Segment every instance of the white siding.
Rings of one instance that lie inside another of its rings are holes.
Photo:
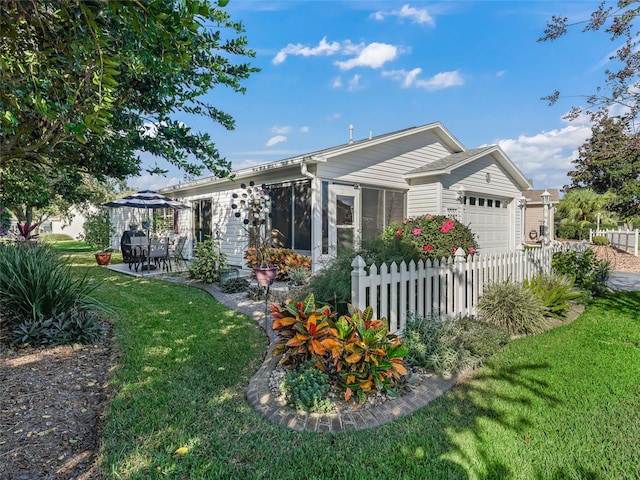
[[[390,189],[406,189],[408,185],[403,175],[409,171],[439,159],[451,153],[441,144],[433,134],[426,132],[424,134],[405,138],[349,153],[336,158],[331,158],[325,163],[318,164],[318,173],[320,177],[340,182],[377,186],[383,186]]]
[[[495,197],[501,197],[510,199],[519,198],[521,194],[518,188],[509,177],[494,160],[492,156],[486,156],[460,167],[453,171],[450,175],[443,179],[443,187],[456,190],[461,184],[466,192],[483,193]],[[486,177],[487,172],[491,177],[490,182],[487,182]]]
[[[188,192],[181,192],[173,194],[189,205],[194,200],[210,199],[212,203],[212,223],[211,227],[214,237],[217,230],[222,238],[220,249],[227,257],[229,265],[241,267],[245,266],[244,253],[248,246],[248,235],[242,224],[242,221],[234,216],[234,212],[231,208],[233,193],[242,193],[241,184],[253,181],[258,185],[265,183],[269,184],[297,180],[301,180],[300,173],[300,166],[293,169],[283,169],[256,174],[256,176],[242,181],[226,181],[199,187]],[[193,227],[191,211],[189,215],[185,215],[185,224],[181,225],[181,230],[188,231],[190,240],[189,245],[193,246]]]
[[[438,213],[438,200],[439,182],[435,181],[431,178],[419,179],[413,180],[407,195],[407,217],[416,217],[422,215]]]

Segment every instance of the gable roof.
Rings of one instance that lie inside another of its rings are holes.
[[[450,174],[454,170],[473,161],[484,156],[492,155],[496,161],[512,178],[520,190],[531,188],[531,184],[523,174],[507,156],[505,152],[497,145],[481,147],[461,152],[457,152],[412,170],[405,174],[405,179],[419,178],[431,176]]]
[[[522,190],[522,195],[526,198],[527,204],[542,204],[542,200],[541,196],[545,190]],[[546,189],[551,195],[550,201],[553,203],[559,203],[559,189]]]
[[[437,136],[444,146],[452,152],[461,152],[465,150],[464,146],[439,122],[435,122],[428,124],[404,129],[331,147],[271,162],[261,164],[230,172],[235,180],[249,177],[270,170],[290,167],[303,162],[308,163],[325,162],[330,158],[395,140],[429,131]],[[164,193],[171,191],[187,189],[231,180],[226,177],[219,177],[211,176],[167,187],[158,190]]]

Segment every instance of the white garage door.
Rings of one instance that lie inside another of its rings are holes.
[[[464,206],[463,223],[468,224],[474,234],[481,253],[500,253],[508,251],[509,245],[509,219],[507,205],[503,200],[497,199],[468,196]]]

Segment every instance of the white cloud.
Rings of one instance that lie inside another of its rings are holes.
[[[398,48],[392,45],[383,43],[373,42],[360,50],[356,57],[346,61],[335,62],[341,70],[347,70],[361,66],[373,68],[381,68],[386,62],[394,60],[398,54]]]
[[[342,87],[342,80],[340,76],[339,76],[335,78],[332,83],[332,88],[338,88]]]
[[[384,11],[378,11],[371,15],[376,20],[380,21],[384,20],[388,16],[394,16],[403,19],[408,19],[412,21],[412,23],[425,24],[434,27],[435,25],[435,20],[426,9],[419,9],[412,7],[408,4],[404,4],[400,10]]]
[[[460,86],[464,84],[464,79],[457,70],[449,72],[441,72],[426,80],[418,78],[422,71],[419,67],[410,71],[400,70],[387,71],[383,72],[383,76],[388,76],[400,82],[403,88],[407,88],[411,87],[422,88],[431,91],[439,90],[456,86]]]
[[[353,91],[359,88],[359,83],[361,79],[361,75],[357,74],[356,74],[349,80],[348,85],[348,89],[349,91]]]
[[[299,44],[289,44],[278,52],[271,62],[277,65],[283,63],[286,59],[288,55],[305,56],[303,57],[314,56],[329,56],[333,55],[341,50],[341,46],[339,42],[334,42],[328,43],[324,36],[316,47],[310,47]]]
[[[308,126],[301,126],[303,127],[299,127],[301,128],[299,129],[301,133],[309,133],[310,129]]]
[[[274,126],[270,128],[273,134],[274,133],[278,135],[282,135],[287,134],[291,132],[291,127],[289,126]]]
[[[574,121],[562,128],[541,132],[532,136],[522,135],[515,139],[500,139],[495,142],[505,151],[527,177],[533,179],[535,188],[560,188],[569,183],[567,173],[572,167],[572,161],[577,158],[579,148],[591,135],[591,126],[582,118]]]
[[[506,73],[506,71],[505,70],[501,70],[497,72],[496,73],[496,77],[501,77],[505,75]]]
[[[342,114],[340,113],[334,113],[327,117],[328,120],[336,120],[341,118],[342,116]]]
[[[368,44],[362,43],[354,44],[350,40],[346,40],[341,43],[336,41],[329,43],[324,36],[317,46],[312,47],[300,44],[289,44],[284,48],[279,51],[273,59],[272,63],[277,65],[283,63],[289,55],[303,56],[307,57],[312,56],[330,56],[338,54],[345,56],[351,56],[355,57],[345,61],[338,61],[334,63],[342,70],[348,70],[360,66],[374,68],[380,68],[387,62],[395,59],[399,53],[399,48],[393,45],[389,44],[374,42]],[[342,85],[342,80],[338,76],[333,82],[333,86],[337,87]]]
[[[282,135],[276,135],[268,140],[265,146],[269,147],[275,145],[279,143],[286,142],[288,138]]]

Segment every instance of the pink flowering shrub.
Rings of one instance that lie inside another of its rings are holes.
[[[384,243],[411,248],[417,257],[423,259],[437,259],[454,255],[458,248],[463,248],[467,254],[473,254],[477,252],[478,246],[470,229],[456,220],[442,216],[428,215],[404,220],[401,224],[396,222],[388,226],[383,233]]]

